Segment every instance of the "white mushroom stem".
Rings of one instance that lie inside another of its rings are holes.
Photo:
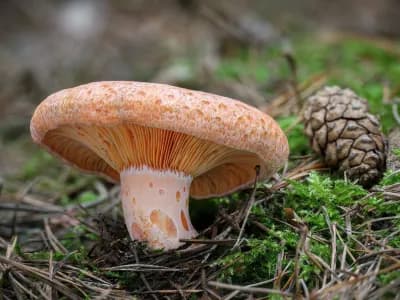
[[[121,192],[122,204],[126,225],[132,239],[146,241],[151,248],[158,249],[174,249],[182,245],[179,239],[187,239],[195,237],[197,233],[191,223],[189,215],[189,197],[190,187],[192,180],[191,176],[183,173],[169,170],[157,170],[146,167],[141,168],[130,168],[121,172]]]

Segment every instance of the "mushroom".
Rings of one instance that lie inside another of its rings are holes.
[[[225,195],[250,185],[255,176],[255,166],[260,166],[260,179],[268,178],[282,166],[288,157],[288,144],[285,135],[273,119],[259,110],[236,100],[203,92],[154,83],[108,81],[91,83],[60,91],[49,96],[37,107],[31,120],[30,129],[33,140],[55,155],[81,170],[102,175],[121,184],[121,197],[126,226],[132,239],[146,241],[152,249],[173,249],[182,245],[181,239],[193,238],[198,234],[191,223],[188,210],[189,196],[199,199]]]

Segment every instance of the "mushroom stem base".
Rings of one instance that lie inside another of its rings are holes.
[[[156,170],[145,167],[140,169],[134,168],[130,168],[121,172],[121,191],[122,205],[126,224],[131,238],[135,240],[146,241],[151,248],[156,249],[173,249],[178,248],[181,244],[180,239],[187,239],[195,237],[197,233],[191,223],[188,209],[189,205],[189,194],[192,177],[183,173],[172,171],[166,171]]]

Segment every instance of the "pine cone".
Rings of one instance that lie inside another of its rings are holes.
[[[357,96],[353,91],[334,86],[324,88],[313,96],[309,98],[305,105],[304,113],[305,127],[305,132],[310,138],[313,150],[323,157],[327,165],[334,168],[338,168],[340,172],[345,172],[349,179],[356,181],[365,187],[369,187],[379,179],[384,169],[385,164],[386,150],[385,139],[380,130],[380,125],[378,120],[372,115],[368,113],[368,105],[367,101]]]

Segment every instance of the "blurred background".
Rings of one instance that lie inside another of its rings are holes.
[[[25,1],[21,0],[2,0],[0,7],[0,177],[23,172],[23,177],[29,177],[29,170],[40,167],[33,162],[25,166],[36,150],[29,137],[29,120],[35,106],[49,94],[58,90],[93,81],[106,80],[130,80],[162,82],[221,94],[241,99],[262,108],[276,97],[288,89],[288,82],[294,79],[301,82],[325,72],[338,64],[358,64],[361,59],[364,66],[359,71],[365,72],[372,66],[364,52],[360,54],[354,40],[373,44],[391,55],[385,61],[389,67],[399,56],[397,40],[400,33],[400,2],[395,0],[339,0],[335,1],[317,0],[281,0],[277,1],[247,0],[204,1],[196,0],[60,0],[56,1],[44,0]],[[381,84],[391,79],[384,76],[377,77],[375,71],[374,78],[364,77],[361,82],[347,81],[357,89],[374,80]],[[371,93],[381,93],[381,88],[370,88]],[[392,72],[395,76],[400,73],[398,65]],[[341,44],[343,40],[350,41],[350,46]],[[385,64],[378,73],[385,73]]]

